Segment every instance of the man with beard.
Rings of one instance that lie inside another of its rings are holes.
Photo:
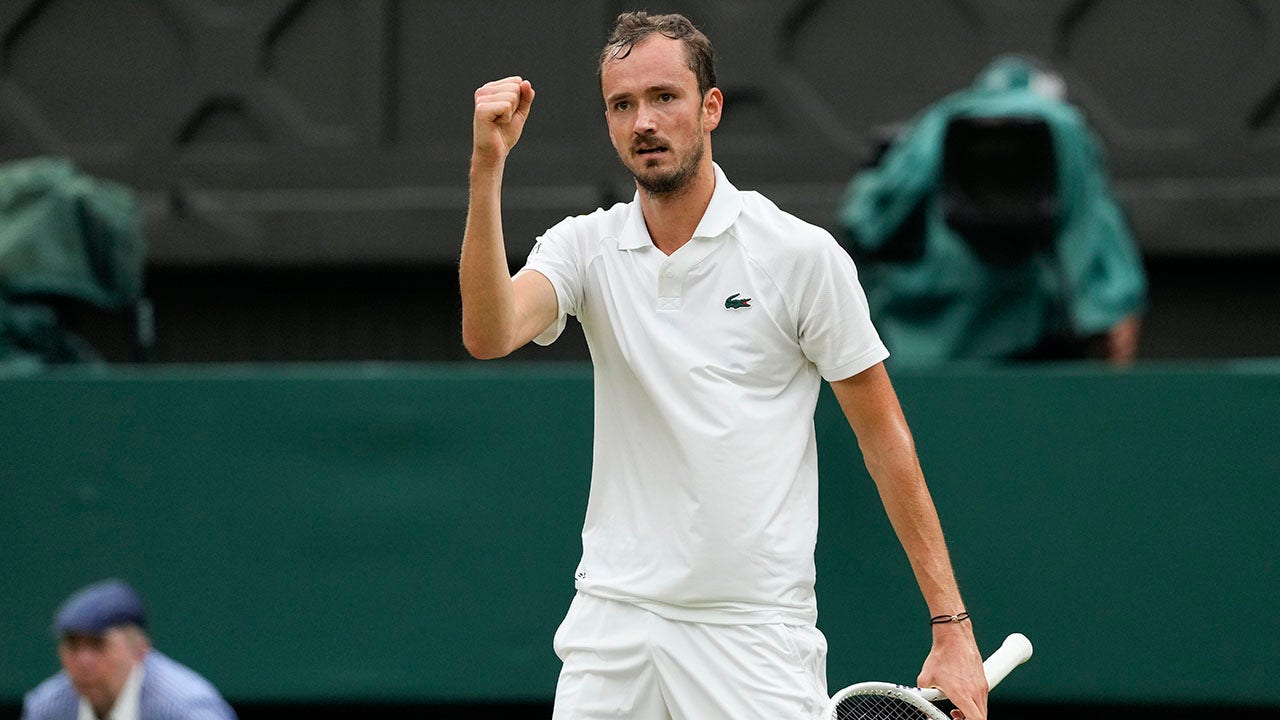
[[[815,626],[814,553],[817,528],[817,461],[813,416],[822,378],[830,383],[853,429],[932,616],[933,645],[919,677],[920,684],[941,687],[969,720],[984,719],[987,685],[937,517],[900,407],[881,361],[888,355],[870,321],[854,265],[830,234],[785,213],[757,193],[736,190],[711,158],[711,134],[720,121],[724,95],[716,86],[711,42],[682,15],[621,14],[599,59],[599,74],[610,140],[637,184],[635,200],[562,221],[538,239],[523,270],[509,277],[499,208],[505,160],[523,131],[535,94],[529,81],[514,76],[489,83],[476,91],[470,205],[460,264],[464,345],[477,358],[500,358],[531,341],[549,345],[572,314],[582,323],[594,364],[595,424],[592,480],[575,583],[578,592],[553,643],[563,665],[556,693],[555,720],[628,717],[634,720],[670,720],[814,718],[826,701],[825,640]]]

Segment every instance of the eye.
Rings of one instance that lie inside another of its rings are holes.
[[[624,100],[616,102],[613,106],[613,110],[620,112],[625,111],[629,109],[630,105],[629,101]]]
[[[660,102],[667,103],[672,102],[675,98],[673,94],[669,93],[661,93],[658,98]]]

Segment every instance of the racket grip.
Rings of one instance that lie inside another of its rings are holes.
[[[1031,657],[1033,650],[1030,640],[1020,633],[1013,633],[1006,637],[1002,645],[983,662],[984,673],[990,690],[993,689],[1015,668],[1025,662]],[[917,690],[924,699],[934,702],[946,699],[946,695],[937,688],[921,688]]]
[[[1028,638],[1020,633],[1013,633],[1006,638],[999,649],[990,655],[984,663],[984,671],[989,688],[994,688],[1015,668],[1025,662],[1032,656],[1033,648]]]

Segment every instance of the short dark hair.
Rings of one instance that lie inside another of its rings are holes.
[[[717,84],[714,63],[714,49],[709,39],[687,18],[680,14],[651,15],[643,11],[622,13],[617,18],[613,29],[600,55],[597,70],[598,78],[602,78],[603,68],[606,60],[626,58],[637,44],[655,33],[673,39],[681,41],[684,45],[688,67],[695,75],[700,95],[704,95]]]

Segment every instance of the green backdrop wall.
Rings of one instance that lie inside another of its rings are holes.
[[[209,676],[231,700],[548,700],[558,671],[550,639],[570,598],[590,462],[591,380],[587,366],[492,363],[421,366],[183,367],[61,373],[0,383],[0,701],[12,701],[57,668],[48,624],[55,605],[79,585],[107,576],[126,577],[148,597],[157,646]],[[1271,668],[1280,657],[1276,517],[1280,515],[1280,362],[1147,367],[1121,372],[1088,366],[895,374],[985,652],[1015,629],[1032,637],[1037,656],[1000,688],[1002,698],[1039,701],[1276,703],[1280,686]],[[832,686],[867,678],[912,680],[927,649],[926,613],[836,403],[825,393],[817,415],[823,481],[819,565],[820,626],[829,637]]]

